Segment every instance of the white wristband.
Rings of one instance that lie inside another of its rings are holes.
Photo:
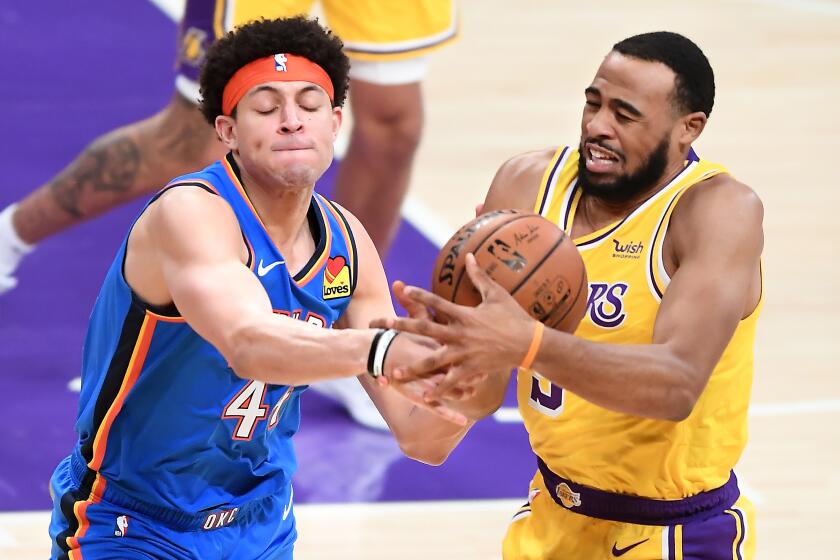
[[[399,331],[392,329],[388,329],[379,336],[374,351],[374,355],[371,374],[376,378],[380,377],[383,373],[383,366],[389,348],[394,339],[399,333]]]

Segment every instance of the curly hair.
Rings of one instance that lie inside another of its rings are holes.
[[[322,67],[333,83],[334,91],[333,106],[344,106],[348,87],[349,60],[343,51],[343,41],[329,30],[322,27],[316,18],[297,16],[288,18],[267,20],[263,19],[252,21],[230,32],[213,44],[209,50],[200,74],[201,111],[206,120],[213,125],[217,116],[223,114],[222,107],[223,92],[227,83],[240,68],[254,60],[279,53],[293,54],[304,57]]]
[[[714,74],[708,59],[699,47],[685,36],[672,32],[659,31],[641,34],[623,40],[613,45],[613,50],[627,56],[642,60],[663,63],[675,73],[675,85],[673,98],[677,109],[684,112],[702,112],[710,116],[714,104],[715,90]]]

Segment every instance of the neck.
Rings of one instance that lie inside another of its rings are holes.
[[[631,198],[620,202],[606,200],[595,196],[583,195],[580,202],[580,208],[583,212],[583,216],[591,229],[590,231],[595,231],[627,216],[635,210],[651,197],[666,187],[670,181],[680,173],[685,168],[684,159],[675,161],[667,166],[661,177],[648,188],[642,190]]]

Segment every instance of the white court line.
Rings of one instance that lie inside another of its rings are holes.
[[[767,502],[766,496],[744,481],[743,476],[738,472],[738,486],[740,493],[744,496],[756,506],[764,506]]]
[[[493,414],[493,418],[500,423],[522,423],[523,419],[517,407],[501,407]]]
[[[19,544],[11,532],[0,526],[0,551],[4,548],[11,548]]]
[[[749,412],[749,417],[786,416],[808,414],[832,412],[836,412],[840,411],[840,399],[826,399],[822,400],[803,401],[784,403],[772,403],[756,404],[751,406]]]
[[[179,21],[183,16],[185,8],[185,0],[150,0],[150,2],[160,9],[167,16],[174,21]]]

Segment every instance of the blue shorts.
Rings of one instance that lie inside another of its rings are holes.
[[[73,478],[69,456],[59,464],[50,482],[50,488],[54,504],[49,530],[52,546],[51,558],[73,560],[121,559],[125,560],[146,559],[211,560],[235,559],[240,560],[291,560],[297,533],[289,496],[274,496],[261,500],[257,507],[249,508],[246,515],[236,516],[235,510],[223,510],[203,515],[197,526],[192,528],[176,527],[158,517],[137,512],[109,501],[107,493],[100,497],[91,498],[91,493],[80,494],[78,481]]]

